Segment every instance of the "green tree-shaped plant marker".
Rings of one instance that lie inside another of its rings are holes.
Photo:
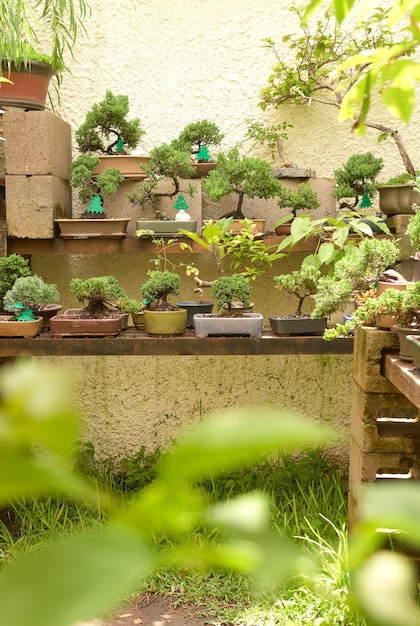
[[[181,194],[177,198],[174,206],[172,207],[177,211],[188,211],[189,207],[185,199],[185,196]]]
[[[360,204],[360,208],[368,208],[372,206],[372,203],[367,193],[363,193]]]
[[[14,308],[22,308],[22,311],[16,318],[17,321],[35,321],[35,318],[32,310],[27,308],[23,305],[21,303],[17,303]],[[18,304],[21,304],[21,307],[18,307]]]
[[[197,155],[197,158],[199,162],[207,162],[211,160],[211,157],[208,149],[207,146],[203,145],[200,149]]]
[[[101,196],[99,194],[95,194],[92,199],[90,203],[87,207],[86,210],[87,213],[96,214],[103,214],[104,212],[103,204]]]
[[[122,154],[124,151],[124,141],[122,137],[119,137],[119,138],[115,147],[115,151],[120,154]]]

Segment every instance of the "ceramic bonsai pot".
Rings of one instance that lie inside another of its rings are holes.
[[[406,339],[409,344],[412,357],[413,357],[413,361],[417,369],[420,369],[420,335],[406,335]]]
[[[26,110],[44,110],[50,81],[55,72],[48,64],[32,61],[30,67],[26,68],[22,65],[19,69],[12,65],[10,75],[8,70],[7,65],[3,59],[2,64],[2,76],[11,80],[14,84],[2,83],[0,90],[0,107],[15,107],[22,108]]]
[[[216,168],[216,162],[212,162],[211,161],[207,162],[202,162],[194,163],[192,164],[196,171],[192,178],[202,178],[208,175],[208,173]]]
[[[11,316],[2,316],[0,318],[0,336],[5,337],[22,337],[29,338],[37,336],[41,331],[43,322],[43,318],[40,316],[36,317],[34,321],[17,321]]]
[[[225,336],[234,335],[245,335],[256,338],[261,337],[263,321],[263,316],[258,313],[243,313],[241,316],[231,317],[208,314],[198,314],[194,315],[193,321],[195,332],[197,337],[207,337],[211,335]]]
[[[132,313],[131,315],[133,322],[134,326],[139,330],[144,330],[145,327],[144,322],[144,312],[143,311],[136,313]]]
[[[264,233],[266,219],[251,219],[254,228],[255,228],[256,232],[260,233]],[[228,232],[235,233],[240,233],[243,228],[243,224],[240,224],[241,220],[234,219],[230,228]]]
[[[97,155],[100,161],[99,165],[93,170],[93,176],[96,176],[101,173],[107,168],[116,168],[123,174],[126,179],[131,180],[141,180],[147,177],[146,173],[141,167],[151,159],[147,156],[131,155]]]
[[[127,228],[130,218],[114,218],[92,219],[78,219],[56,219],[55,221],[58,225],[60,229],[60,237],[68,239],[77,238],[122,238],[127,236]]]
[[[82,318],[73,310],[67,310],[64,314],[53,316],[50,320],[50,326],[51,334],[55,337],[95,337],[116,336],[120,333],[121,327],[121,315],[117,314],[113,316],[104,318]]]
[[[143,314],[144,316],[144,324],[146,333],[150,335],[168,336],[184,334],[187,322],[187,310],[183,309],[163,311],[153,311],[145,309]]]
[[[279,335],[306,335],[310,336],[323,334],[327,325],[327,318],[312,318],[303,316],[301,317],[293,317],[271,316],[269,319],[271,327],[273,333]]]
[[[50,319],[55,315],[62,309],[62,305],[58,304],[48,304],[40,311],[40,315],[41,315],[43,320],[42,327],[49,330],[50,324]]]
[[[187,310],[187,328],[193,328],[194,324],[193,322],[193,318],[195,314],[211,313],[213,309],[214,303],[209,301],[208,302],[186,301],[184,302],[177,302],[176,306]]]
[[[197,224],[196,220],[183,221],[167,220],[140,220],[136,222],[136,230],[149,230],[153,231],[154,235],[161,236],[176,236],[179,229],[183,229],[192,232],[196,232]]]
[[[381,186],[378,186],[379,198],[379,205],[380,209],[385,215],[390,216],[400,214],[414,214],[413,204],[420,204],[420,194],[414,190],[413,185],[385,185]]]
[[[387,290],[390,289],[394,289],[402,291],[406,289],[408,284],[407,282],[393,282],[391,283],[382,281],[378,281],[376,295],[379,296]],[[390,315],[381,315],[375,319],[377,329],[390,330],[394,326],[396,319]]]
[[[411,348],[412,344],[407,340],[407,336],[420,335],[420,328],[416,329],[417,328],[402,327],[398,325],[394,325],[393,328],[398,334],[400,345],[399,358],[404,361],[411,362],[413,361],[413,356]]]

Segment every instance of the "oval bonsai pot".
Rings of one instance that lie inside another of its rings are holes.
[[[214,303],[209,301],[202,302],[194,301],[186,301],[182,302],[177,302],[176,306],[187,310],[187,328],[192,328],[194,325],[193,320],[194,314],[212,313]]]
[[[143,314],[144,316],[144,324],[146,333],[150,335],[168,336],[175,335],[181,335],[185,332],[187,320],[187,310],[185,309],[170,310],[164,311],[153,311],[145,309]]]
[[[306,335],[310,336],[315,335],[322,335],[326,329],[327,323],[327,318],[311,318],[307,316],[298,317],[286,316],[271,316],[269,319],[271,327],[273,333],[279,335]]]

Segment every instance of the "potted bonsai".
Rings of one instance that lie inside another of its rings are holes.
[[[221,217],[232,217],[238,220],[246,219],[243,210],[244,198],[255,198],[267,199],[279,196],[283,188],[282,183],[272,176],[271,165],[266,161],[258,157],[241,156],[237,147],[231,149],[226,153],[220,152],[217,157],[217,167],[203,180],[203,188],[210,198],[217,201],[232,194],[236,195],[237,200],[235,209],[226,213]],[[252,219],[258,232],[263,232],[265,221]]]
[[[175,234],[181,228],[195,232],[197,224],[196,220],[186,219],[173,219],[168,217],[162,204],[164,200],[174,201],[177,196],[186,194],[192,196],[195,191],[195,187],[189,184],[187,189],[181,190],[181,179],[189,179],[193,177],[195,170],[191,162],[190,152],[185,149],[179,149],[173,145],[164,144],[151,150],[149,162],[144,166],[147,176],[146,180],[139,182],[135,189],[127,194],[129,201],[144,208],[151,208],[155,219],[149,220],[140,220],[136,222],[137,230],[142,231],[139,236],[144,236],[144,231],[150,231],[159,236]],[[186,204],[181,201],[184,213]],[[179,209],[175,201],[175,213]]]
[[[383,167],[383,159],[375,157],[370,151],[366,153],[351,155],[343,166],[343,167],[334,171],[336,186],[334,194],[339,203],[339,209],[349,209],[355,212],[359,208],[366,208],[371,206],[371,200],[377,192],[378,185],[376,179]]]
[[[103,101],[94,104],[86,116],[85,122],[79,127],[75,134],[77,147],[81,154],[94,154],[98,156],[99,162],[95,168],[94,174],[98,174],[110,167],[118,168],[126,179],[144,179],[146,175],[141,166],[148,161],[148,157],[132,155],[128,151],[136,149],[145,132],[139,118],[128,120],[129,108],[129,100],[127,95],[114,95],[111,91],[107,90]]]
[[[82,304],[83,308],[66,310],[63,314],[52,317],[50,321],[52,335],[61,337],[72,336],[117,336],[121,329],[121,315],[115,311],[115,302],[126,295],[124,291],[119,285],[117,279],[112,276],[101,276],[85,279],[75,278],[71,280],[70,289],[73,296]]]
[[[3,76],[12,80],[12,84],[3,83],[0,92],[0,106],[16,106],[31,110],[44,110],[50,79],[54,74],[58,88],[61,83],[63,71],[68,70],[64,60],[67,53],[71,55],[80,31],[85,32],[84,20],[90,13],[89,4],[84,0],[68,0],[64,2],[52,3],[47,0],[42,0],[38,4],[39,11],[34,12],[29,3],[4,0],[0,18],[0,48]],[[40,31],[49,48],[49,54],[41,54],[34,49],[32,44],[38,43]]]
[[[318,195],[311,187],[309,182],[305,182],[299,184],[295,190],[291,190],[282,185],[277,203],[280,208],[288,208],[291,212],[289,216],[284,217],[274,225],[276,234],[281,235],[288,235],[291,231],[291,223],[297,216],[297,211],[305,211],[310,213],[320,207],[320,200]]]
[[[39,334],[44,322],[42,312],[47,305],[58,302],[61,298],[56,285],[45,283],[42,278],[35,275],[29,275],[17,278],[12,287],[5,294],[3,300],[5,310],[13,313],[13,317],[8,319],[2,319],[0,327],[0,334],[3,336],[34,336]],[[58,305],[58,311],[62,306]]]
[[[211,288],[210,293],[217,301],[217,306],[219,311],[218,315],[208,314],[198,314],[194,315],[194,327],[197,337],[206,337],[210,335],[248,335],[251,337],[261,337],[263,317],[260,313],[252,313],[239,311],[234,305],[235,299],[241,303],[244,308],[250,305],[251,286],[248,280],[243,276],[239,274],[233,274],[229,276],[220,276],[214,283]]]
[[[269,319],[273,333],[280,335],[315,335],[322,334],[326,327],[327,322],[327,318],[323,317],[318,319],[314,318],[308,313],[304,313],[302,309],[304,302],[315,294],[317,291],[321,273],[319,269],[313,265],[303,263],[300,269],[287,274],[274,276],[275,287],[293,296],[297,301],[297,307],[294,313],[287,315],[282,315],[270,316]]]
[[[144,311],[144,324],[146,332],[150,335],[179,335],[185,332],[187,321],[187,310],[179,308],[167,301],[169,295],[179,293],[180,283],[180,278],[177,273],[166,270],[162,271],[158,270],[149,270],[148,274],[149,278],[142,287],[142,295],[147,305]]]
[[[208,172],[216,167],[215,161],[213,160],[209,150],[209,146],[215,146],[220,144],[224,136],[218,127],[214,122],[205,119],[188,124],[181,132],[178,138],[172,142],[173,147],[183,150],[187,150],[191,153],[194,167],[196,171],[192,178],[200,178],[206,176]]]
[[[6,292],[12,288],[17,278],[31,275],[31,269],[30,271],[29,261],[20,255],[16,254],[12,254],[6,257],[0,257],[0,299],[2,303]]]

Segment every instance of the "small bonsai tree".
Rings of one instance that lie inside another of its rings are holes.
[[[319,279],[321,275],[320,271],[315,266],[303,264],[299,270],[294,271],[289,274],[274,276],[275,287],[284,291],[297,298],[298,302],[297,308],[292,316],[299,318],[303,317],[302,309],[304,301],[317,292]]]
[[[232,316],[233,312],[233,308],[232,304],[236,297],[242,304],[245,307],[249,307],[250,303],[251,287],[248,281],[241,274],[233,274],[229,276],[222,276],[217,279],[212,286],[210,292],[211,296],[217,300],[218,309],[221,310],[223,315]]]
[[[85,210],[88,217],[103,217],[104,213],[103,200],[103,196],[111,195],[116,192],[125,178],[117,168],[106,168],[94,179],[92,173],[99,163],[99,158],[86,154],[81,154],[71,164],[71,174],[70,183],[72,187],[79,188],[79,196],[82,202],[87,205]]]
[[[210,198],[217,201],[231,193],[237,194],[238,200],[235,210],[222,216],[240,219],[245,219],[242,209],[243,202],[245,197],[267,199],[279,196],[283,187],[282,183],[272,176],[271,167],[267,161],[258,157],[241,156],[237,148],[233,148],[226,153],[220,152],[217,157],[217,168],[209,173],[203,183],[203,188]]]
[[[173,145],[165,144],[155,147],[150,153],[150,161],[142,167],[148,175],[148,179],[140,182],[132,192],[127,193],[128,200],[143,207],[149,204],[152,206],[155,216],[157,220],[168,219],[161,210],[159,204],[160,198],[165,197],[172,198],[176,196],[180,193],[180,179],[187,179],[193,177],[195,170],[192,164],[189,151],[183,149],[179,149]],[[168,179],[172,184],[172,190],[165,192],[161,191],[157,192],[158,181]],[[194,185],[189,185],[188,190],[183,192],[192,196],[195,191]]]
[[[2,302],[7,291],[11,289],[18,278],[31,275],[31,271],[29,265],[29,261],[18,254],[12,254],[6,257],[0,257],[0,298]]]
[[[300,183],[295,190],[287,189],[284,185],[280,191],[279,198],[277,203],[280,208],[286,208],[290,209],[292,217],[296,219],[298,211],[303,211],[311,212],[320,207],[320,200],[318,194],[311,188],[310,183],[306,182],[304,183]]]
[[[196,158],[198,162],[205,162],[211,160],[209,146],[219,145],[224,137],[219,128],[214,122],[205,119],[199,121],[193,122],[187,125],[181,132],[178,138],[171,143],[174,147],[183,151],[188,151]]]
[[[93,105],[92,109],[87,113],[85,121],[76,132],[76,143],[81,153],[90,153],[98,151],[108,155],[124,153],[124,146],[130,149],[135,149],[141,138],[145,133],[138,118],[131,120],[126,119],[129,112],[129,100],[127,95],[113,95],[111,91],[107,90],[104,100]]]
[[[71,280],[70,286],[70,290],[73,296],[83,305],[87,302],[83,309],[82,313],[83,317],[100,318],[112,316],[112,309],[109,307],[115,307],[115,301],[126,296],[124,290],[120,287],[116,278],[112,276],[102,276],[100,277],[94,277],[86,279],[75,278]]]
[[[371,206],[371,200],[377,191],[377,184],[376,179],[383,167],[383,160],[374,156],[371,152],[351,155],[342,168],[334,171],[336,182],[336,188],[334,194],[335,198],[339,201],[339,209],[345,208],[355,210],[361,201],[360,208],[365,208]],[[348,202],[348,198],[354,198],[353,203]]]
[[[26,320],[33,319],[33,315],[24,313],[29,311],[38,316],[46,305],[59,302],[60,298],[60,294],[55,284],[46,284],[43,279],[36,275],[18,277],[11,289],[6,292],[3,299],[4,307],[15,314],[18,319]]]
[[[178,274],[169,271],[149,270],[148,274],[149,278],[142,287],[142,294],[150,309],[157,310],[174,310],[178,307],[170,304],[167,300],[168,296],[171,294],[175,295],[179,293],[180,283],[180,278]]]

